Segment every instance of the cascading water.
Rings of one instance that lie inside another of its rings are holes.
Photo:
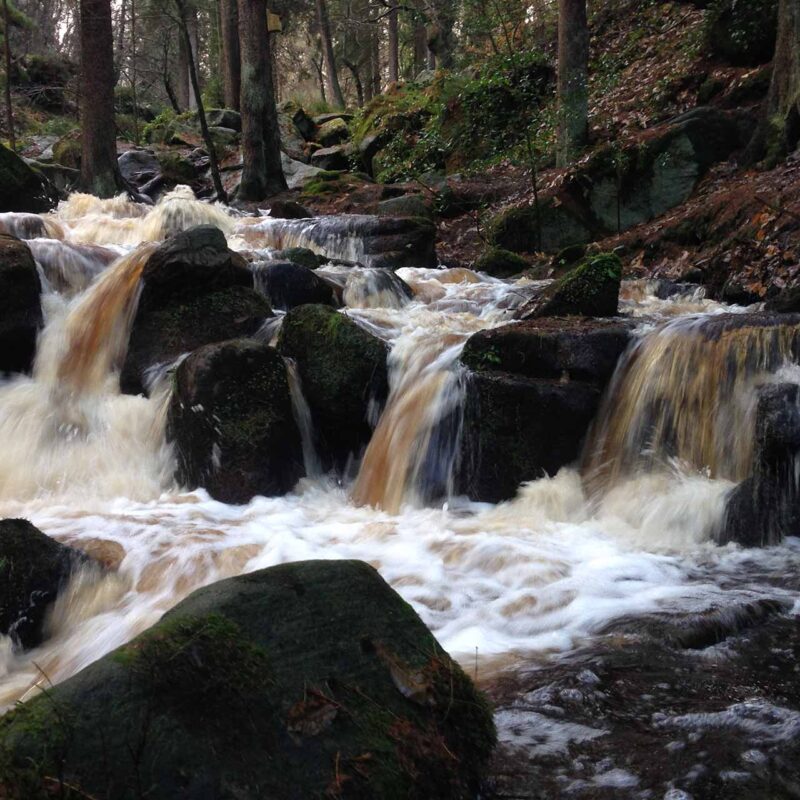
[[[164,439],[165,391],[146,398],[119,395],[117,372],[135,307],[141,270],[149,245],[107,266],[83,291],[79,282],[52,283],[33,377],[17,376],[0,385],[0,516],[25,516],[49,535],[88,553],[113,569],[103,578],[80,577],[58,599],[49,621],[50,638],[33,652],[17,652],[0,636],[0,709],[29,694],[42,684],[62,680],[146,628],[193,589],[228,576],[304,558],[359,558],[368,561],[414,606],[447,649],[472,667],[478,650],[481,677],[522,657],[569,649],[617,618],[660,610],[698,610],[739,597],[779,593],[770,575],[797,559],[795,544],[748,554],[746,564],[735,552],[706,543],[731,484],[696,471],[626,475],[627,458],[639,465],[641,442],[664,442],[664,452],[703,468],[718,445],[691,448],[691,424],[680,405],[708,390],[721,400],[742,391],[757,374],[779,364],[777,356],[714,389],[712,377],[737,349],[735,332],[702,342],[691,331],[706,323],[684,320],[645,336],[624,362],[594,438],[596,463],[620,460],[619,478],[596,504],[587,502],[580,475],[573,469],[523,486],[515,500],[495,506],[444,499],[458,432],[462,385],[458,354],[470,333],[505,322],[526,283],[501,282],[466,270],[400,269],[414,296],[382,295],[372,277],[329,266],[323,269],[351,287],[349,315],[390,344],[390,395],[353,486],[341,486],[326,476],[314,477],[313,435],[308,408],[289,364],[293,400],[310,476],[286,497],[258,498],[239,508],[173,486],[173,457]],[[181,226],[218,219],[232,244],[246,250],[291,244],[272,238],[277,222],[248,224],[179,192],[154,209],[82,196],[65,204],[49,222],[64,229],[65,263],[71,246],[106,242],[124,251]],[[661,301],[641,289],[629,292],[625,310],[659,318],[720,310],[701,298]],[[685,376],[665,339],[697,341]],[[58,249],[38,243],[43,271],[58,274]],[[636,385],[652,402],[640,424],[631,393]],[[654,409],[674,405],[672,422],[653,426]],[[693,378],[683,393],[665,389],[661,369],[678,383]],[[639,437],[628,446],[623,423],[614,416],[613,402]],[[718,348],[702,381],[703,347]],[[736,448],[722,448],[715,464],[723,465]],[[762,331],[764,353],[776,345]],[[740,473],[725,466],[718,474],[732,478]]]
[[[652,472],[678,461],[690,470],[703,471],[713,477],[739,482],[752,473],[753,439],[755,424],[756,388],[787,363],[796,362],[800,344],[800,320],[797,324],[771,323],[769,318],[735,315],[680,317],[640,337],[623,357],[588,441],[583,469],[588,483],[594,490],[617,483],[622,478],[641,471]]]

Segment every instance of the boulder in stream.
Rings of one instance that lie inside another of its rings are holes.
[[[42,174],[34,169],[12,150],[0,144],[0,212],[13,211],[36,213],[46,212],[55,207],[59,199],[57,190]]]
[[[362,328],[348,316],[326,305],[302,305],[288,312],[283,322],[278,346],[281,353],[296,362],[305,397],[309,405],[316,430],[319,435],[324,457],[342,468],[352,454],[358,455],[369,441],[377,412],[388,394],[387,360],[388,350],[386,344]]]
[[[88,559],[80,553],[55,541],[24,519],[0,519],[0,634],[7,635],[24,648],[36,647],[43,640],[45,618],[48,610],[77,567],[88,563]]]
[[[245,503],[257,495],[272,496],[286,494],[303,474],[303,460],[300,434],[294,419],[285,363],[275,349],[253,340],[233,340],[203,347],[193,352],[177,369],[168,418],[168,436],[175,444],[178,461],[177,478],[180,484],[191,488],[204,487],[215,499],[230,503]]]
[[[128,352],[121,374],[122,391],[135,394],[148,390],[148,370],[170,364],[180,356],[207,344],[254,334],[273,313],[266,299],[253,289],[253,276],[243,258],[227,248],[224,234],[213,226],[199,226],[169,239],[153,253],[143,271],[141,296],[131,332]]]
[[[631,338],[631,326],[626,323],[608,320],[588,320],[575,317],[566,319],[541,319],[479,332],[469,339],[462,354],[462,362],[471,370],[467,384],[460,462],[457,479],[458,489],[476,500],[496,502],[513,497],[521,483],[556,473],[579,458],[585,437],[599,406],[601,396]]]
[[[0,233],[0,372],[9,371],[27,372],[31,369],[35,355],[37,336],[43,321],[41,302],[41,284],[35,261],[27,245],[15,237]]]
[[[334,797],[418,800],[457,800],[478,797],[496,737],[489,706],[457,664],[442,649],[417,615],[367,563],[353,561],[309,561],[287,564],[222,581],[194,592],[141,636],[0,719],[0,744],[11,768],[0,780],[12,797],[24,785],[41,786],[46,776],[57,776],[86,796],[131,800],[141,797],[144,786],[149,800],[271,798],[275,800]]]
[[[251,264],[257,290],[267,298],[273,308],[288,310],[304,304],[320,304],[333,306],[337,305],[333,287],[307,267],[288,261],[262,261]]]
[[[769,384],[760,389],[757,403],[754,463],[753,475],[738,485],[729,496],[719,536],[721,543],[734,542],[747,546],[765,546],[777,544],[786,536],[800,535],[800,477],[798,473],[800,454],[800,386],[796,384]]]

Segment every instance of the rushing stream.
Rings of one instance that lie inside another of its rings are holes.
[[[506,323],[525,283],[504,282],[465,270],[402,269],[398,273],[414,290],[411,300],[393,291],[360,291],[352,268],[324,267],[330,278],[344,284],[349,316],[390,344],[390,395],[356,475],[344,485],[320,473],[301,385],[289,364],[294,410],[302,431],[307,476],[290,495],[232,507],[215,501],[202,491],[188,492],[173,484],[173,454],[164,437],[168,386],[157,384],[149,399],[119,394],[117,375],[138,297],[139,275],[156,241],[190,225],[208,221],[222,227],[235,250],[274,246],[274,224],[234,218],[179,191],[155,208],[76,195],[45,222],[5,219],[5,227],[28,238],[43,277],[46,322],[32,377],[11,377],[0,388],[0,516],[28,518],[44,532],[116,568],[104,578],[84,574],[58,600],[49,623],[52,635],[40,649],[19,654],[0,636],[0,709],[29,695],[42,683],[60,681],[141,632],[189,592],[212,581],[288,561],[312,558],[367,560],[412,604],[447,649],[483,681],[500,669],[576,647],[613,620],[660,610],[698,610],[764,596],[786,598],[800,614],[799,597],[775,577],[800,565],[800,541],[791,538],[779,547],[752,551],[714,545],[712,535],[730,488],[747,473],[753,445],[747,434],[754,382],[776,372],[791,380],[790,342],[732,336],[709,343],[696,334],[707,317],[728,310],[698,295],[659,300],[642,284],[627,286],[622,310],[642,319],[637,339],[621,363],[585,454],[584,472],[602,484],[602,492],[587,498],[584,481],[576,468],[523,486],[514,500],[494,506],[452,496],[450,480],[460,429],[465,377],[457,359],[466,340],[475,331]],[[336,241],[327,255],[348,260],[360,253],[354,241]],[[656,451],[666,437],[677,443],[675,458],[660,461]],[[722,383],[719,368],[736,352],[738,368]],[[303,242],[301,221],[292,223],[291,243]],[[644,435],[653,447],[642,456]]]

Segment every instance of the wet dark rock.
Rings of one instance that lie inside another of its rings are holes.
[[[384,343],[360,327],[349,317],[325,305],[302,305],[289,312],[283,322],[278,346],[281,353],[295,360],[324,456],[339,467],[343,467],[352,454],[358,455],[369,441],[377,409],[385,400],[388,393],[387,359],[388,349]]]
[[[513,252],[499,248],[489,248],[474,262],[473,267],[474,271],[482,272],[496,278],[507,278],[527,270],[530,264]]]
[[[19,156],[7,147],[0,145],[0,212],[13,211],[36,213],[50,211],[58,203],[59,197],[58,192],[42,173],[33,169]]]
[[[796,313],[800,312],[800,286],[796,286],[791,288],[783,290],[777,295],[766,302],[765,306],[765,310],[769,312],[786,313]]]
[[[70,193],[78,190],[80,182],[80,174],[79,170],[68,167],[55,163],[43,163],[33,160],[25,159],[26,164],[32,168],[36,173],[46,180],[55,192],[61,197],[65,197]]]
[[[311,165],[320,169],[327,171],[345,170],[349,169],[350,165],[349,151],[347,146],[336,144],[331,146],[320,148],[313,153],[310,160]]]
[[[476,333],[467,342],[461,357],[462,362],[474,372],[505,372],[529,378],[551,380],[589,381],[603,387],[610,381],[618,362],[631,340],[633,324],[627,322],[572,318],[568,319],[547,319],[528,321]]]
[[[197,165],[187,157],[178,152],[172,151],[160,151],[157,156],[161,174],[163,181],[171,185],[180,184],[193,185],[197,180],[199,176],[199,171]]]
[[[476,500],[496,502],[513,497],[521,483],[555,473],[578,460],[589,426],[597,412],[602,392],[612,377],[618,361],[630,342],[632,325],[624,322],[572,318],[529,321],[477,333],[467,341],[461,359],[471,372],[468,376],[458,483],[461,490]]]
[[[534,379],[499,371],[481,371],[469,375],[464,413],[464,432],[458,479],[458,490],[476,501],[498,502],[513,497],[521,483],[557,473],[562,467],[573,463],[578,459],[586,432],[598,409],[601,393],[596,385],[579,381],[562,382]]]
[[[714,0],[710,5],[710,12],[706,27],[706,38],[707,44],[713,54],[736,66],[757,66],[769,62],[773,56],[777,32],[778,10],[778,0],[751,0],[745,4],[735,0]]]
[[[288,310],[304,304],[336,305],[334,293],[331,285],[314,273],[311,269],[289,261],[266,261],[252,264],[251,268],[255,278],[256,289],[267,298],[273,308]]]
[[[132,149],[121,154],[118,159],[119,168],[123,178],[134,187],[140,188],[161,174],[161,166],[157,157],[152,151],[143,149]]]
[[[270,218],[289,219],[301,219],[314,217],[314,215],[309,209],[296,202],[288,200],[280,200],[271,202],[269,212]]]
[[[543,200],[538,208],[528,205],[509,208],[494,218],[489,227],[489,237],[492,245],[515,252],[557,252],[567,247],[590,243],[595,236],[591,222],[582,208],[574,203],[566,204],[559,200],[558,204]]]
[[[377,210],[378,215],[392,217],[418,217],[428,219],[432,218],[432,213],[429,206],[419,194],[411,194],[393,198],[389,198],[378,203]]]
[[[285,260],[305,267],[312,270],[317,268],[325,262],[325,258],[305,247],[294,247],[276,251],[272,254],[275,260]]]
[[[35,355],[37,335],[43,321],[41,302],[41,284],[35,262],[29,248],[20,240],[5,234],[0,234],[0,372],[7,371],[27,372],[31,369]]]
[[[57,774],[89,796],[132,800],[138,796],[136,787],[146,785],[149,800],[272,798],[283,800],[332,796],[419,800],[465,800],[478,796],[496,735],[488,706],[458,665],[448,657],[413,610],[366,563],[353,561],[311,561],[286,564],[217,583],[198,591],[170,611],[156,626],[60,685],[17,709],[0,722],[0,742],[19,771],[10,773],[15,783]]]
[[[88,564],[88,560],[82,554],[51,539],[26,520],[20,519],[0,519],[0,634],[11,636],[21,647],[31,648],[40,644],[44,637],[44,622],[48,610],[73,573],[79,566]]]
[[[725,282],[720,293],[720,298],[723,302],[734,305],[748,306],[758,302],[761,300],[760,296],[749,290],[740,282],[734,279],[730,279]]]
[[[756,420],[754,474],[735,488],[729,497],[719,536],[722,543],[733,541],[746,546],[763,546],[776,544],[786,536],[800,535],[800,477],[797,472],[800,454],[800,387],[796,384],[772,384],[759,390]]]
[[[228,249],[223,232],[211,226],[200,226],[170,238],[151,256],[143,271],[141,296],[131,332],[128,352],[121,376],[121,388],[128,393],[139,393],[148,389],[148,372],[151,368],[168,365],[181,355],[204,345],[254,334],[272,313],[269,303],[254,290],[252,273],[242,257]]]
[[[692,615],[649,615],[615,625],[571,655],[535,665],[497,683],[490,691],[497,707],[499,744],[492,768],[494,797],[521,800],[562,797],[564,785],[581,800],[609,800],[623,797],[692,798],[699,800],[791,800],[800,785],[800,690],[796,666],[800,651],[800,627],[779,597],[759,604],[737,603]],[[687,649],[680,636],[695,627],[724,636],[720,647],[711,635],[707,644],[694,640],[702,649]],[[532,738],[516,739],[514,730],[532,731]]]
[[[517,319],[533,319],[543,317],[574,315],[597,317],[614,317],[618,311],[622,266],[619,257],[613,254],[601,254],[588,257],[584,262],[561,278],[550,284],[531,300],[523,305],[517,313]]]
[[[180,485],[189,488],[204,487],[215,499],[229,503],[246,503],[256,495],[273,496],[288,493],[303,474],[303,461],[300,434],[294,419],[285,363],[275,349],[253,340],[240,339],[206,346],[194,351],[177,369],[168,420],[168,438],[175,443],[178,463],[176,477]]]
[[[278,105],[278,111],[290,118],[303,138],[308,141],[313,141],[317,127],[314,121],[300,105],[292,100],[285,100]]]

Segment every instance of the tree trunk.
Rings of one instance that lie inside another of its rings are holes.
[[[331,102],[340,108],[345,108],[345,103],[338,76],[334,53],[330,23],[325,0],[316,0],[317,21],[319,26],[326,74],[328,96]]]
[[[414,25],[414,71],[411,77],[414,80],[421,72],[427,68],[427,36],[424,22],[421,17],[416,17]]]
[[[589,38],[586,0],[559,0],[558,74],[557,79],[558,103],[558,128],[557,165],[564,168],[573,163],[588,141],[588,78]]]
[[[443,69],[451,69],[454,64],[455,38],[454,28],[456,21],[457,12],[455,0],[436,0],[429,3],[429,14],[430,24],[428,30],[429,68],[433,69],[437,66]]]
[[[224,77],[224,98],[226,107],[238,111],[240,107],[241,79],[241,68],[239,34],[238,0],[221,0],[220,6],[221,14],[221,34],[223,55]]]
[[[259,201],[286,189],[286,184],[281,165],[280,141],[271,72],[266,0],[239,0],[239,17],[242,66],[241,98],[243,171],[238,196],[240,200]]]
[[[84,190],[100,197],[112,197],[122,186],[117,160],[114,103],[114,69],[111,0],[80,0],[81,83],[80,104],[81,111],[82,137],[81,183]]]
[[[370,69],[372,88],[372,96],[375,97],[381,93],[381,88],[382,80],[381,75],[380,52],[380,27],[374,26],[370,36]]]
[[[344,60],[344,64],[350,71],[353,77],[357,94],[357,102],[359,107],[363,107],[365,100],[364,89],[359,72],[358,68],[355,64],[348,60]]]
[[[780,0],[778,15],[779,21],[771,84],[761,121],[747,151],[746,160],[751,162],[766,159],[768,165],[773,166],[796,149],[800,140],[800,0]]]
[[[389,83],[396,83],[399,79],[399,14],[398,7],[394,4],[395,0],[390,0],[393,4],[388,16],[388,77]]]
[[[222,184],[215,147],[209,131],[199,86],[197,66],[194,55],[195,51],[190,30],[190,19],[187,19],[187,8],[184,0],[175,0],[179,16],[179,25],[186,49],[192,93],[195,98],[201,132],[209,155],[212,178],[218,199],[222,202],[227,202],[227,195]],[[196,10],[194,20],[196,24]]]
[[[199,74],[195,56],[199,51],[199,43],[197,9],[192,3],[188,4],[183,0],[181,4],[184,8],[186,33],[188,33],[187,47],[187,59],[189,98],[188,109],[197,110],[201,102],[199,82]]]
[[[4,28],[5,83],[5,99],[7,123],[9,142],[12,150],[16,150],[16,142],[13,110],[11,92],[11,59],[10,36],[11,24],[8,4],[8,0],[3,0]]]
[[[178,50],[175,69],[175,78],[174,85],[175,93],[181,112],[186,111],[190,105],[190,95],[188,57],[185,41],[183,36],[179,32],[178,39]]]

